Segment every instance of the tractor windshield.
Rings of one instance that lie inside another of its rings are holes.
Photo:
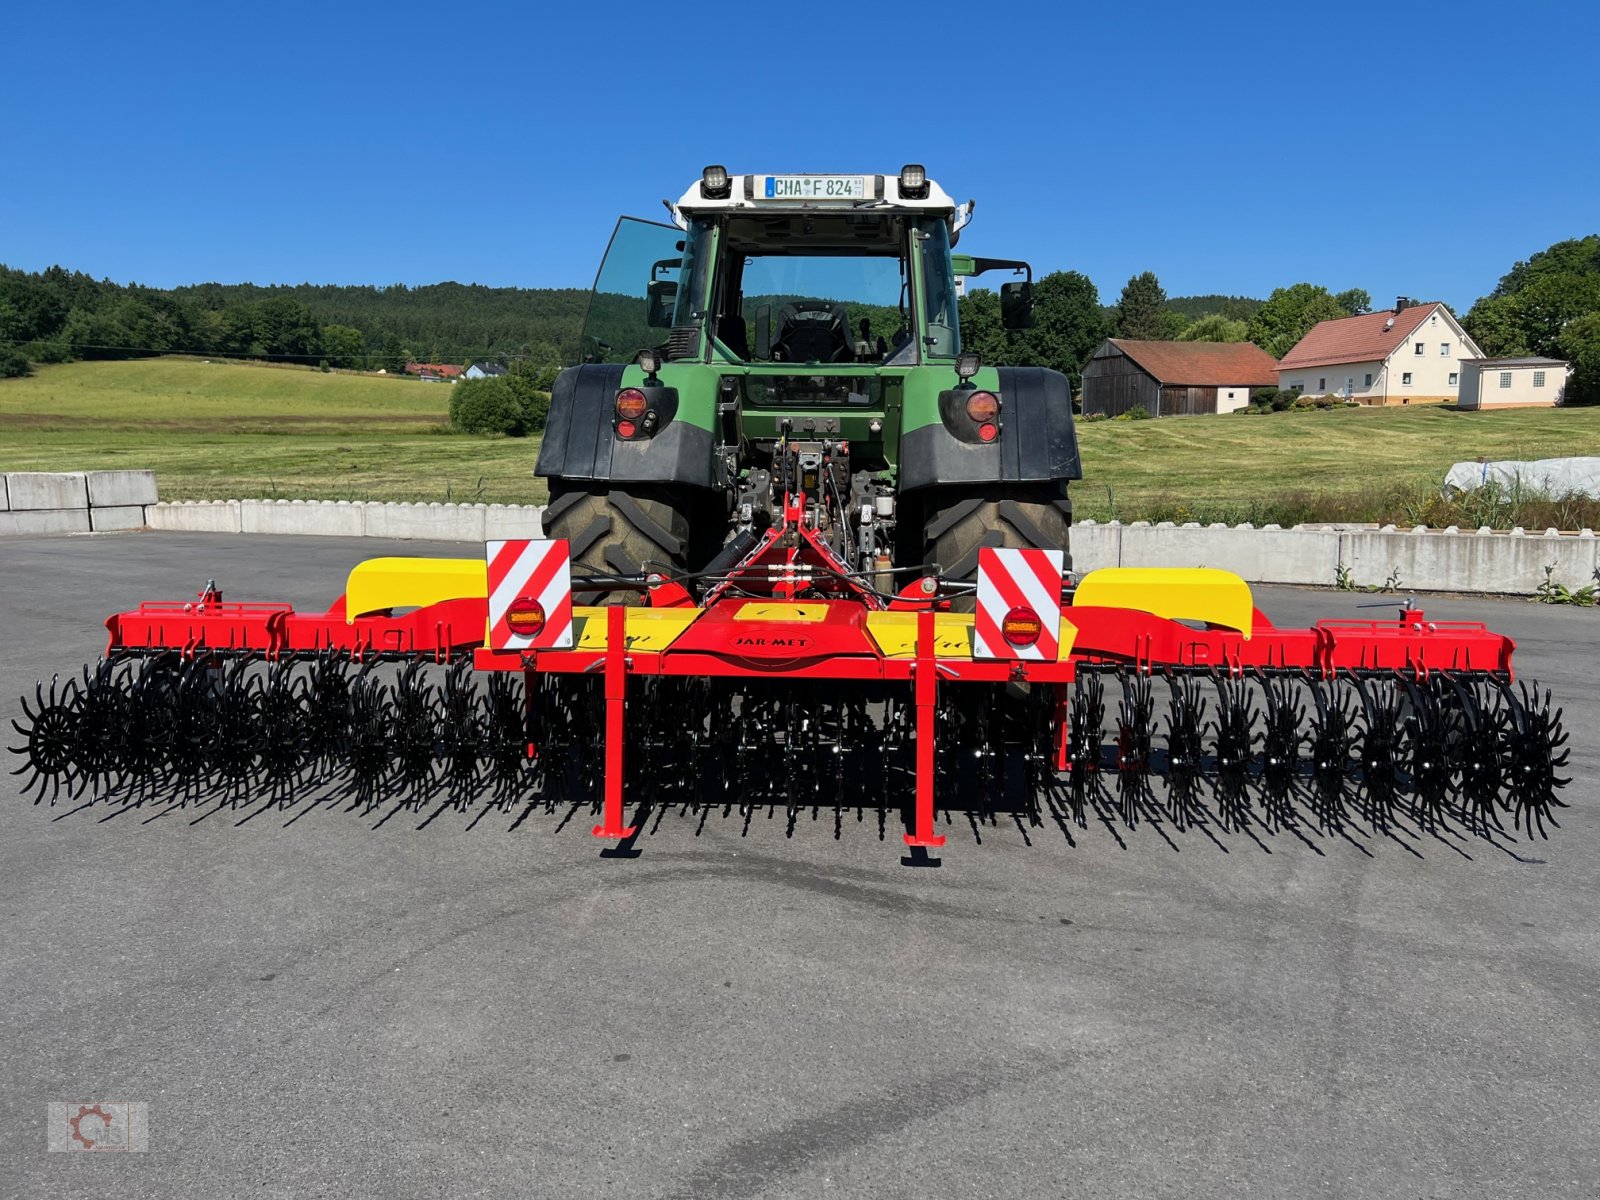
[[[918,327],[925,324],[928,338],[920,350],[921,356],[950,357],[958,351],[955,291],[945,222],[938,218],[923,220],[901,214],[852,211],[845,213],[758,213],[728,217],[724,223],[711,310],[716,314],[713,331],[722,352],[735,360],[758,363],[907,365],[919,360]],[[914,237],[921,268],[921,296],[917,296],[910,249]]]
[[[661,347],[672,360],[696,356],[704,326],[726,358],[750,363],[911,365],[929,358],[953,358],[959,351],[959,319],[947,224],[941,217],[853,211],[756,213],[690,220],[687,231],[631,218],[619,220],[596,280],[584,321],[582,361],[628,363],[642,347]]]

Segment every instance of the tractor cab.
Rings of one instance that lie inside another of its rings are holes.
[[[782,371],[845,368],[900,368],[955,360],[960,352],[958,267],[965,276],[1002,264],[1029,278],[1003,286],[1013,327],[1025,325],[1031,297],[1031,271],[1025,263],[951,255],[974,205],[958,205],[916,165],[897,175],[731,175],[713,166],[676,203],[666,202],[672,225],[625,218],[619,223],[597,278],[584,330],[585,361],[631,363],[640,349],[655,348],[670,362],[697,362]],[[862,394],[843,390],[840,403]]]

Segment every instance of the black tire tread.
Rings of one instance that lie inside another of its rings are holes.
[[[982,547],[1059,549],[1065,553],[1064,570],[1071,570],[1070,536],[1071,506],[1064,485],[1000,485],[986,495],[956,494],[935,497],[926,514],[923,561],[939,563],[947,579],[968,583],[976,579],[978,552]]]
[[[552,498],[543,515],[545,537],[567,539],[575,573],[637,574],[662,564],[679,571],[686,570],[686,551],[689,539],[689,505],[662,490],[644,487],[625,490],[600,484],[551,482]],[[584,603],[642,603],[642,592],[620,591],[601,594],[585,594]]]

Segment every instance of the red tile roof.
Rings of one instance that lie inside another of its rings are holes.
[[[1110,343],[1163,385],[1176,386],[1216,386],[1265,387],[1278,385],[1277,362],[1253,343],[1225,343],[1142,341],[1112,338]]]
[[[1440,305],[1437,301],[1406,308],[1397,314],[1388,309],[1358,316],[1318,322],[1281,361],[1280,369],[1286,370],[1350,363],[1383,361],[1413,333]]]
[[[407,363],[405,367],[406,374],[426,374],[447,378],[461,375],[464,369],[459,366],[446,364],[414,363]]]

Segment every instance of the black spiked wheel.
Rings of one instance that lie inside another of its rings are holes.
[[[77,765],[79,709],[76,682],[70,679],[63,687],[58,678],[53,678],[47,693],[42,682],[36,685],[33,702],[25,695],[21,701],[25,724],[13,719],[13,729],[24,738],[24,745],[10,747],[11,753],[25,756],[23,765],[13,770],[11,774],[28,775],[21,790],[24,796],[37,790],[32,803],[39,804],[48,796],[51,806],[64,792],[69,798],[81,790],[84,782]]]

